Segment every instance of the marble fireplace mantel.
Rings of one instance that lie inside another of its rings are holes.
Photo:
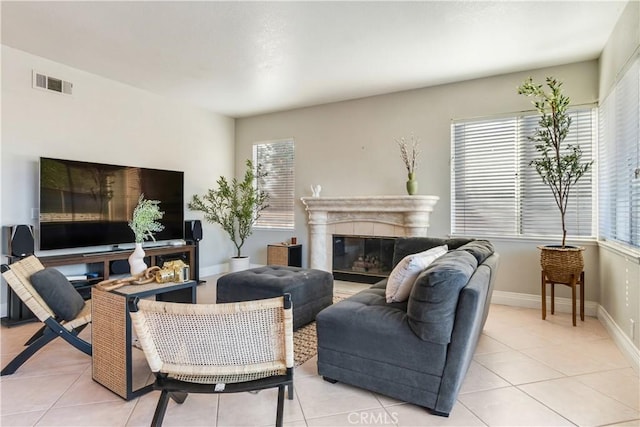
[[[410,196],[349,196],[327,197],[303,197],[301,200],[309,214],[310,260],[310,267],[331,272],[332,234],[338,234],[368,236],[411,237],[426,236],[429,223],[430,215],[439,197],[426,195],[422,196],[418,195]]]

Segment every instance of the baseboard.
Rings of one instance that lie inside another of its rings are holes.
[[[609,334],[614,342],[620,350],[629,361],[632,367],[636,372],[640,372],[640,351],[603,307],[597,303],[592,301],[585,301],[585,315],[598,318]],[[540,299],[540,295],[527,294],[501,291],[494,291],[492,296],[491,303],[517,307],[541,309]],[[567,313],[571,313],[571,298],[566,298],[556,297],[555,307],[558,312]],[[550,303],[550,296],[547,299],[548,308]]]
[[[636,372],[640,374],[640,351],[609,314],[604,307],[599,306],[598,311],[598,318],[621,351],[629,361]]]
[[[223,264],[218,264],[200,269],[200,278],[205,277],[212,276],[229,272],[229,263],[221,263]],[[265,264],[250,264],[250,268],[262,267]]]
[[[498,304],[519,307],[541,309],[541,295],[527,294],[503,291],[494,291],[491,300],[492,304]],[[571,298],[555,297],[555,311],[563,313],[572,313],[572,303]],[[599,304],[592,301],[585,301],[585,315],[593,317],[597,317]],[[549,296],[547,298],[547,308],[549,309],[551,300]]]

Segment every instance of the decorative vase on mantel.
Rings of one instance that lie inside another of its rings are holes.
[[[130,274],[133,275],[138,274],[143,272],[147,269],[147,265],[144,261],[145,253],[142,246],[142,243],[135,243],[135,248],[129,257],[128,260],[130,267]]]
[[[415,178],[414,173],[409,173],[408,176],[408,181],[406,182],[406,186],[407,192],[409,195],[413,195],[417,194],[418,188],[418,182]]]

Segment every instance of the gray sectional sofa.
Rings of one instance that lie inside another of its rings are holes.
[[[339,381],[428,408],[436,415],[449,416],[471,361],[488,313],[493,286],[499,259],[490,242],[481,240],[422,238],[401,238],[396,240],[394,251],[394,267],[407,255],[424,251],[430,248],[446,244],[449,251],[435,260],[415,279],[408,301],[387,303],[385,296],[386,279],[321,311],[317,316],[318,354],[318,373],[331,382]]]

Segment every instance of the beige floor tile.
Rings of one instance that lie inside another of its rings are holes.
[[[570,422],[536,400],[514,387],[504,388],[460,395],[458,400],[483,422],[490,426],[572,426]]]
[[[495,373],[475,361],[472,361],[460,391],[461,394],[510,386],[510,384]]]
[[[604,370],[608,370],[628,367],[629,364],[622,354],[611,340],[598,339],[584,342],[580,345],[559,345],[542,348],[534,348],[521,350],[523,353],[569,376],[585,374]]]
[[[306,419],[316,418],[357,411],[363,411],[381,408],[381,404],[372,393],[365,390],[339,383],[333,384],[325,381],[320,377],[307,377],[296,380],[295,387],[304,415]]]
[[[48,411],[37,424],[39,426],[64,426],[68,427],[75,426],[90,426],[94,427],[111,426],[120,426],[125,425],[135,405],[135,401],[126,401],[122,400],[117,401],[75,406],[71,407],[54,408]]]
[[[20,427],[35,426],[39,419],[47,412],[43,410],[41,411],[37,411],[17,414],[3,415],[0,418],[0,425],[6,427]]]
[[[562,377],[565,375],[531,358],[521,355],[522,357],[516,359],[499,361],[493,360],[485,360],[482,364],[488,369],[511,384],[516,385]]]
[[[169,401],[163,424],[165,427],[174,426],[178,427],[185,426],[211,426],[215,427],[220,395],[212,394],[201,394],[191,393],[181,405],[172,400]],[[152,417],[148,419],[151,423]]]
[[[637,411],[595,390],[572,378],[564,378],[520,386],[519,388],[534,398],[576,424],[581,425],[603,425],[636,419],[640,416]]]
[[[636,419],[634,420],[630,420],[625,422],[610,424],[606,427],[640,427],[640,419]]]
[[[506,351],[510,350],[509,347],[492,338],[485,334],[482,334],[479,339],[476,350],[475,354],[477,355],[487,353],[492,353]]]
[[[1,396],[0,398],[3,415],[26,412],[30,412],[49,409],[71,386],[79,377],[80,373],[72,374],[52,375],[36,377],[4,377],[1,384]]]
[[[135,400],[136,404],[126,424],[127,427],[147,427],[151,424],[157,403],[160,393],[159,391],[153,391],[140,397]]]
[[[77,405],[121,400],[121,397],[117,395],[93,380],[91,369],[86,369],[65,393],[55,402],[54,407],[74,406]]]
[[[395,426],[397,421],[390,409],[379,408],[348,412],[325,417],[313,418],[307,418],[307,424],[310,427],[335,427],[370,426]]]
[[[396,419],[398,427],[433,426],[458,426],[462,427],[485,426],[483,422],[460,403],[456,402],[448,418],[430,414],[428,410],[414,405],[404,404],[386,408],[388,412],[392,415],[392,419]]]
[[[576,380],[628,406],[640,412],[640,381],[637,374],[631,367],[624,369],[600,372],[573,377]]]
[[[277,389],[262,390],[258,393],[243,393],[223,394],[219,395],[218,424],[219,427],[244,426],[258,426],[275,423],[277,407]],[[286,422],[304,420],[304,416],[300,407],[300,404],[294,392],[294,400],[285,399],[284,410],[284,419]]]

